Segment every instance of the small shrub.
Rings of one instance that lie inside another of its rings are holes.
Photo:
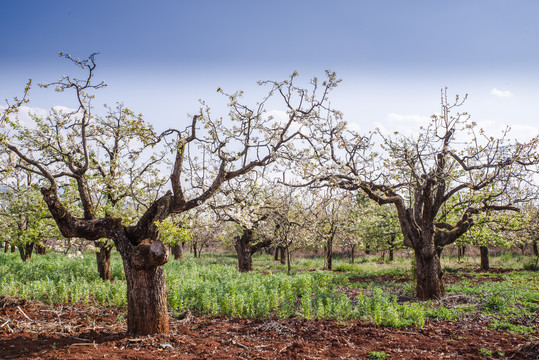
[[[494,295],[489,298],[485,304],[484,303],[483,309],[498,312],[502,311],[504,309],[506,302],[503,298],[498,295]]]
[[[444,266],[443,268],[443,272],[446,273],[448,273],[455,274],[459,272],[459,269],[457,268],[452,267],[448,266]]]
[[[373,351],[369,353],[368,356],[369,359],[385,359],[390,357],[390,355],[384,352]]]
[[[533,333],[534,329],[530,327],[523,325],[515,325],[509,322],[505,321],[503,321],[493,320],[489,325],[490,328],[497,330],[506,330],[512,333],[513,333],[521,335],[529,335],[529,334]]]
[[[538,259],[526,262],[525,264],[524,262],[523,268],[524,270],[533,271],[537,271],[539,270],[539,266],[538,262],[539,258]]]
[[[427,317],[442,320],[454,320],[458,318],[459,317],[459,313],[453,309],[445,307],[442,303],[438,308],[435,308],[427,310],[426,315]]]
[[[492,351],[489,350],[485,348],[481,348],[480,347],[479,352],[481,356],[485,356],[485,357],[489,356],[489,357],[493,355]]]

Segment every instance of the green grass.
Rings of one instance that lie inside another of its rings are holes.
[[[536,319],[539,312],[539,282],[535,271],[519,271],[497,274],[471,272],[469,264],[460,264],[444,258],[446,273],[454,275],[467,274],[461,281],[446,287],[447,296],[439,301],[413,302],[414,290],[409,282],[401,282],[410,272],[410,259],[398,258],[392,263],[380,263],[378,257],[372,256],[359,259],[352,265],[348,259],[335,259],[335,272],[323,271],[323,258],[294,259],[292,271],[289,275],[286,266],[274,261],[270,255],[257,255],[254,260],[255,271],[248,273],[236,272],[237,261],[235,255],[207,253],[196,259],[186,253],[184,261],[171,261],[165,265],[169,308],[173,316],[187,310],[202,315],[241,318],[286,318],[290,317],[347,320],[358,319],[390,327],[422,326],[426,318],[454,321],[470,313],[480,313],[490,319],[490,327],[527,335],[537,331],[535,323],[525,319]],[[51,253],[45,256],[35,256],[24,264],[16,254],[0,254],[0,295],[14,295],[54,303],[72,302],[97,303],[105,306],[126,307],[126,285],[121,260],[117,253],[113,253],[112,266],[113,282],[103,282],[98,278],[93,254],[87,253],[83,259],[70,259],[60,254]],[[490,261],[513,265],[517,269],[521,269],[526,259],[508,256]],[[363,281],[376,276],[387,276],[385,281]],[[363,278],[359,283],[348,279]],[[465,299],[456,304],[454,298]],[[479,283],[472,281],[476,278],[481,279]]]
[[[126,306],[126,288],[124,272],[120,260],[117,256],[112,263],[111,273],[114,283],[101,281],[98,276],[95,261],[95,257],[87,256],[82,259],[70,259],[60,254],[52,254],[44,256],[34,256],[26,262],[22,262],[17,254],[2,254],[0,258],[0,294],[35,299],[50,303],[76,302],[80,301],[87,304],[93,297],[99,304],[121,307]]]
[[[368,354],[368,359],[376,359],[380,360],[381,359],[385,359],[390,357],[390,355],[384,352],[373,351]]]

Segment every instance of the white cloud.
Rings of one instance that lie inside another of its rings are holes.
[[[508,90],[500,90],[496,88],[493,88],[490,93],[498,97],[513,97],[514,95]]]
[[[509,126],[511,127],[510,137],[521,141],[525,141],[530,139],[532,137],[539,135],[539,128],[535,127],[536,126],[522,125],[513,125]]]
[[[431,118],[429,116],[425,116],[414,114],[407,115],[394,113],[391,113],[386,116],[387,120],[385,126],[376,125],[383,132],[391,133],[398,132],[407,136],[419,133],[421,126],[427,126],[429,123]]]
[[[411,124],[415,126],[418,125],[425,125],[429,123],[430,117],[413,114],[414,115],[406,115],[394,113],[390,113],[387,117],[388,120],[393,123],[400,123]]]
[[[32,116],[45,117],[50,114],[50,110],[45,109],[41,108],[34,108],[30,107],[22,106],[19,111],[18,115],[19,119],[23,125],[27,126],[31,126],[33,123]],[[68,113],[74,112],[76,110],[74,109],[63,106],[58,106],[53,106],[53,109],[59,112]]]
[[[362,128],[361,125],[356,122],[347,122],[348,129],[349,129],[356,132],[360,133],[362,132]]]

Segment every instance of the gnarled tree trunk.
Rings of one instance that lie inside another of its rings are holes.
[[[98,249],[96,253],[96,259],[99,275],[102,280],[106,280],[111,281],[111,263],[112,245],[102,241],[97,241],[95,244]]]
[[[163,334],[169,332],[169,324],[167,306],[166,287],[164,271],[163,265],[168,261],[168,251],[164,245],[159,241],[153,241],[148,239],[133,248],[129,254],[121,254],[124,258],[124,268],[126,276],[127,286],[128,312],[127,321],[128,331],[133,334],[144,335],[159,333]]]
[[[254,245],[253,244],[254,235],[254,231],[250,229],[244,229],[242,235],[236,239],[234,246],[236,250],[238,258],[238,268],[240,272],[247,272],[253,270],[252,259],[252,255],[261,249],[270,245],[271,240],[261,241]]]
[[[24,245],[21,245],[18,247],[20,256],[22,260],[22,261],[26,261],[30,259],[32,255],[35,245],[34,243],[28,243]]]
[[[41,245],[36,245],[36,250],[37,254],[42,255],[46,255],[46,252],[47,248],[45,246]]]
[[[252,261],[252,245],[253,235],[254,235],[252,230],[244,230],[242,235],[236,238],[234,245],[237,253],[238,259],[238,268],[240,272],[247,272],[253,270]]]
[[[421,228],[409,226],[404,227],[405,231],[403,231],[405,245],[410,247],[414,250],[415,266],[416,295],[418,299],[425,300],[439,298],[445,294],[445,290],[442,279],[443,271],[442,273],[439,252],[439,248],[444,243],[440,240],[438,244],[435,239],[434,226],[429,226],[429,222],[424,222]],[[404,225],[408,225],[405,221]]]
[[[174,257],[174,260],[182,260],[183,258],[183,250],[181,245],[175,245],[171,247],[172,253]]]
[[[445,290],[442,279],[443,272],[442,274],[440,259],[436,250],[432,252],[432,254],[428,255],[419,250],[420,251],[415,250],[416,274],[416,295],[420,300],[424,300],[438,298],[445,294]]]
[[[287,247],[283,246],[281,246],[280,249],[280,263],[283,265],[287,263],[287,260],[286,256],[287,252]]]

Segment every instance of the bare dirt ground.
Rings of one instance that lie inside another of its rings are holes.
[[[9,297],[0,297],[0,359],[248,359],[368,359],[372,351],[388,353],[390,359],[539,359],[539,343],[507,332],[489,329],[482,319],[460,320],[456,322],[428,322],[423,328],[393,329],[357,322],[340,322],[291,319],[245,320],[218,318],[196,317],[188,314],[182,319],[171,318],[171,332],[167,335],[136,337],[126,334],[124,310],[77,304],[65,304],[52,307],[44,303]],[[481,354],[480,349],[486,349],[492,352],[492,356]]]

